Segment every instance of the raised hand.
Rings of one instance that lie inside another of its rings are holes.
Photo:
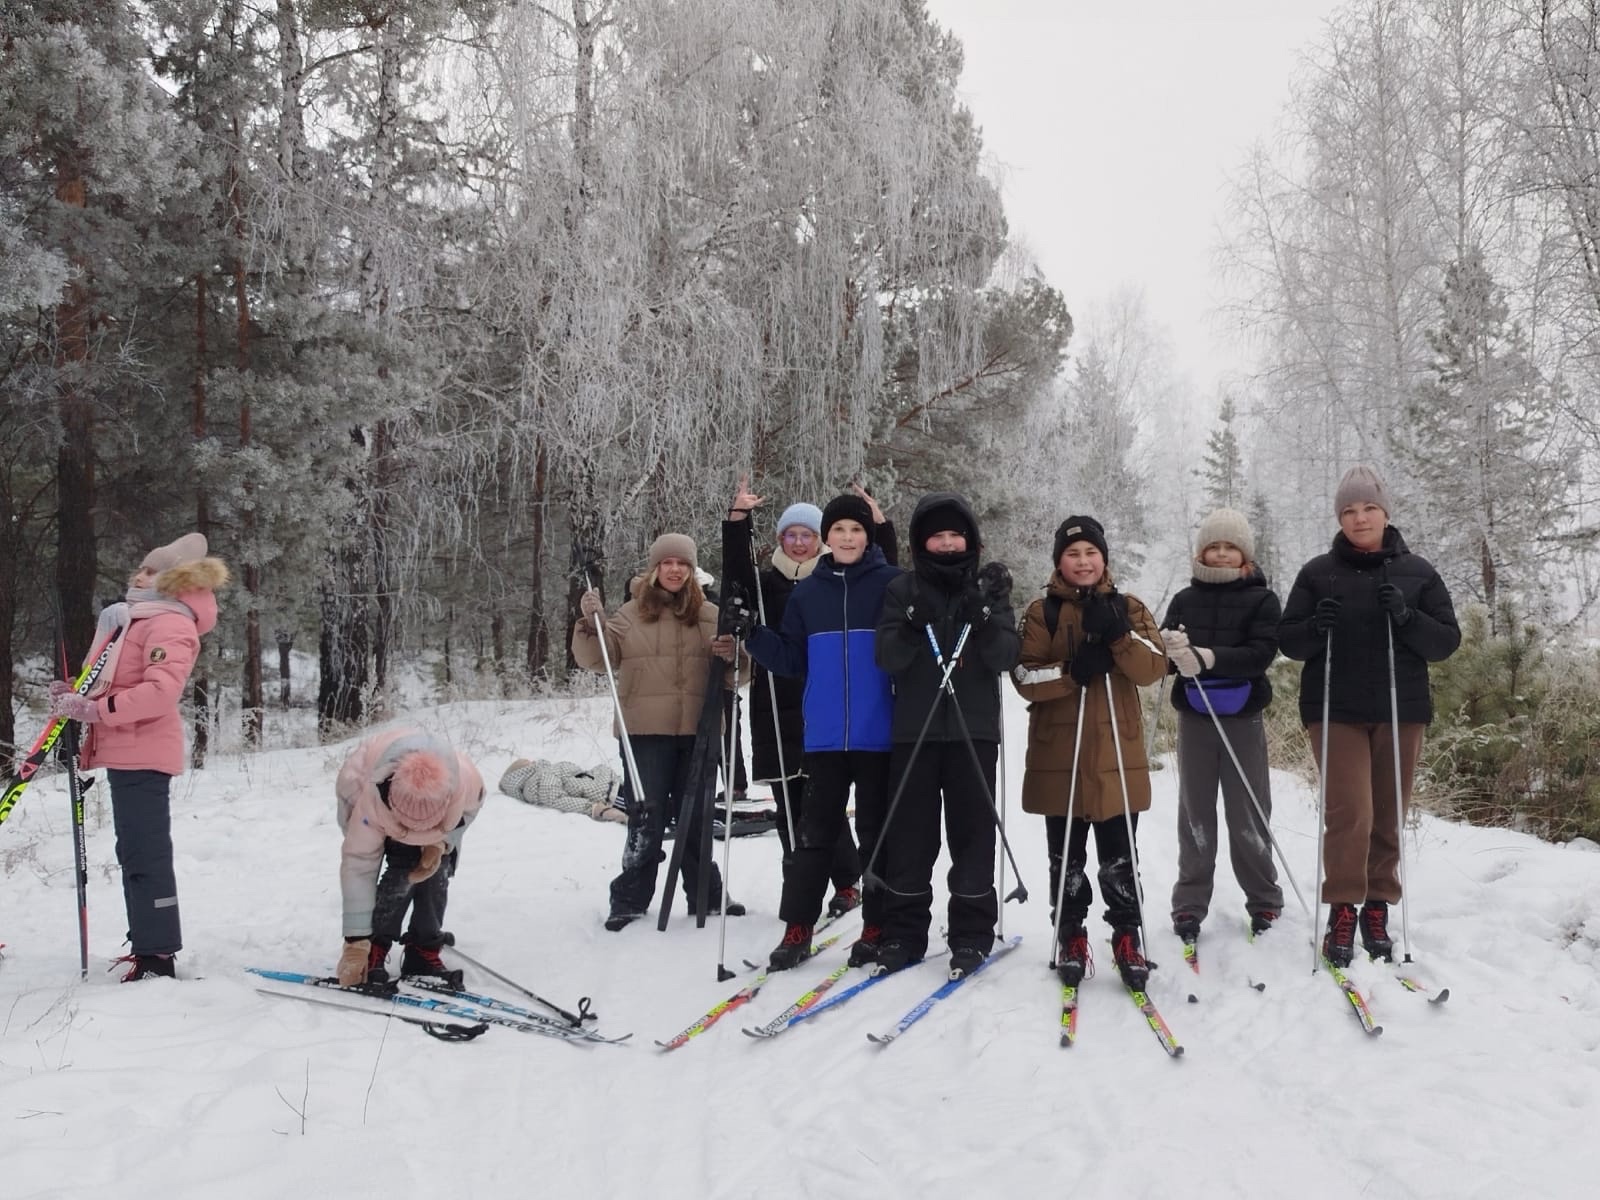
[[[852,481],[850,485],[851,490],[860,498],[866,502],[869,507],[874,524],[880,525],[886,522],[885,516],[877,502],[858,481]]]
[[[749,489],[749,474],[741,474],[736,486],[736,490],[730,507],[728,519],[732,521],[739,521],[747,519],[749,512],[763,503],[764,497],[753,494]]]

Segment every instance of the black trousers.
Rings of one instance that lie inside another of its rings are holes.
[[[411,918],[403,941],[418,948],[437,949],[443,944],[443,923],[448,902],[449,879],[455,874],[460,848],[445,854],[434,874],[419,884],[412,884],[407,876],[420,862],[422,848],[386,838],[384,849],[384,868],[378,884],[372,919],[372,939],[391,944],[400,938],[402,924],[409,906]]]
[[[157,771],[108,768],[115,837],[115,853],[120,866],[131,953],[138,955],[174,954],[183,947],[170,830],[170,775]]]
[[[884,939],[906,942],[916,953],[926,953],[932,906],[932,872],[940,851],[940,805],[952,863],[947,877],[949,945],[974,947],[987,954],[992,948],[999,904],[994,885],[996,831],[991,803],[998,752],[997,742],[976,741],[977,769],[966,742],[923,742],[913,760],[910,742],[895,745],[890,772],[897,788],[904,776],[904,790],[892,824],[883,831],[886,890],[884,901]]]
[[[665,857],[661,847],[669,813],[676,823],[676,838],[687,839],[682,861],[681,882],[684,893],[693,909],[701,868],[701,828],[706,816],[703,805],[689,828],[680,818],[695,739],[693,735],[636,735],[630,739],[647,805],[631,801],[621,872],[610,884],[610,907],[613,914],[639,914],[647,911],[654,896],[659,868]],[[711,873],[708,900],[712,912],[720,909],[722,890],[719,870],[713,861],[704,865]]]
[[[808,778],[802,773],[786,781],[770,781],[777,807],[777,828],[786,866],[794,852],[789,835],[789,809],[793,808],[793,820],[797,835],[803,823],[808,792]],[[834,845],[828,874],[835,888],[854,886],[862,875],[863,861],[848,822],[841,820],[838,837]],[[857,822],[861,820],[858,801]]]
[[[804,803],[795,823],[799,844],[785,860],[783,893],[778,915],[788,924],[815,925],[821,914],[824,894],[831,878],[836,885],[849,886],[859,878],[861,861],[850,838],[846,813],[852,784],[856,795],[856,828],[863,855],[869,856],[879,837],[887,804],[890,756],[887,752],[844,751],[807,753]],[[869,886],[863,897],[864,925],[881,925],[881,890]],[[847,847],[854,869],[841,884],[840,874],[841,847]]]
[[[1073,818],[1069,835],[1065,816],[1045,816],[1049,858],[1052,907],[1060,888],[1063,853],[1065,849],[1066,882],[1062,910],[1062,925],[1085,922],[1094,892],[1086,874],[1088,838],[1092,829],[1094,833],[1102,895],[1106,903],[1105,921],[1115,928],[1136,926],[1140,919],[1139,893],[1133,867],[1133,845],[1129,837],[1128,822],[1121,814],[1105,820],[1092,822],[1082,818]],[[1139,813],[1130,814],[1135,835]]]

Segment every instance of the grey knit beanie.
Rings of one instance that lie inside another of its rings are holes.
[[[1241,550],[1247,562],[1253,562],[1255,549],[1253,532],[1245,515],[1229,507],[1216,510],[1203,519],[1199,527],[1195,545],[1195,555],[1198,559],[1207,546],[1221,542],[1230,543]]]
[[[1346,471],[1337,488],[1334,499],[1334,514],[1337,519],[1347,507],[1358,503],[1369,502],[1376,504],[1389,516],[1394,515],[1389,493],[1384,482],[1374,469],[1364,464],[1357,464]]]

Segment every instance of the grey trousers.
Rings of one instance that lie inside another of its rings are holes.
[[[170,832],[170,775],[152,770],[108,769],[117,857],[121,870],[131,952],[136,955],[174,954],[183,947]]]
[[[1252,915],[1262,911],[1281,912],[1283,903],[1267,831],[1209,716],[1180,711],[1178,727],[1179,803],[1178,830],[1179,857],[1178,878],[1172,893],[1173,914],[1187,913],[1202,921],[1208,912],[1213,889],[1218,842],[1217,793],[1221,789],[1232,871],[1246,899],[1246,909]],[[1221,718],[1221,725],[1268,819],[1271,814],[1266,738],[1261,714]]]

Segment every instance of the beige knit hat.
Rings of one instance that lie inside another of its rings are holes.
[[[1203,519],[1198,529],[1195,546],[1196,559],[1210,545],[1220,542],[1229,542],[1243,552],[1246,562],[1254,562],[1254,537],[1247,518],[1244,514],[1229,508],[1222,508],[1216,510]]]
[[[206,557],[208,548],[207,539],[198,532],[186,534],[167,545],[151,550],[141,564],[141,568],[160,574],[174,567],[198,561]]]
[[[648,553],[647,571],[652,570],[663,560],[668,557],[675,557],[688,562],[693,569],[698,567],[696,542],[687,535],[675,533],[667,533],[661,535],[651,543]]]
[[[1393,512],[1390,496],[1383,480],[1374,469],[1364,464],[1356,464],[1345,473],[1339,484],[1334,497],[1334,514],[1337,519],[1347,507],[1357,503],[1368,502],[1377,504],[1387,516],[1392,516]]]

